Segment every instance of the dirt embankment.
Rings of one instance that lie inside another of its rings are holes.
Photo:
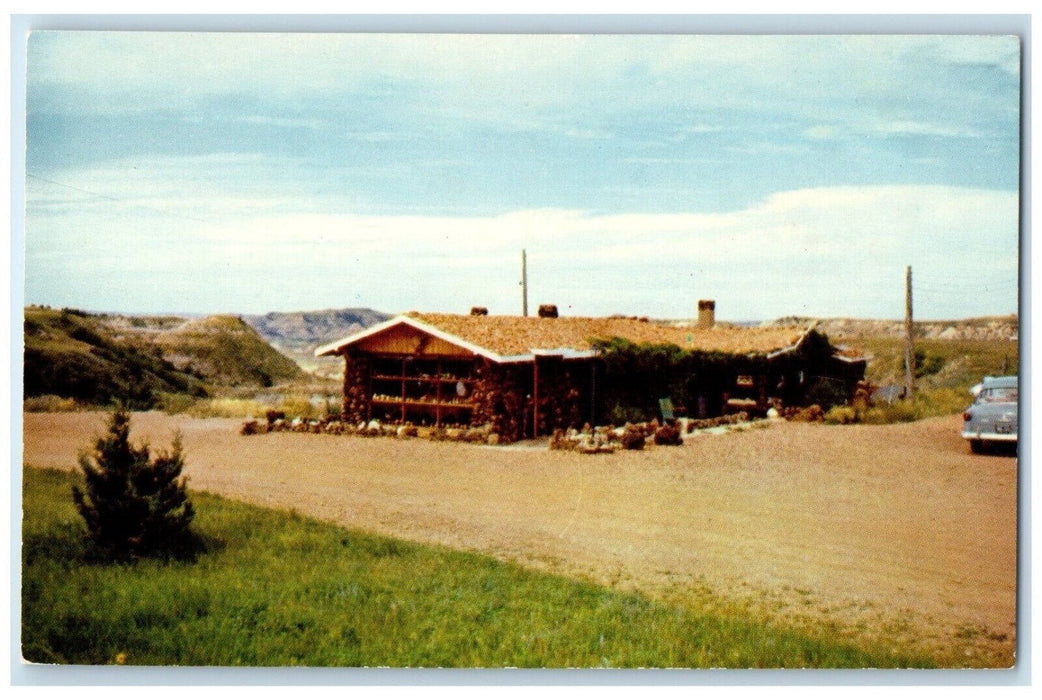
[[[134,436],[165,446],[176,428],[182,431],[192,487],[266,506],[284,507],[356,528],[490,554],[558,573],[589,578],[687,604],[755,614],[846,638],[924,650],[945,664],[1008,667],[1013,663],[1016,609],[1017,460],[1010,456],[972,456],[959,436],[957,416],[897,426],[831,426],[782,423],[736,433],[690,437],[683,447],[589,456],[524,447],[487,447],[419,441],[283,433],[246,437],[237,434],[238,421],[149,414],[134,414]],[[35,466],[74,469],[77,453],[104,429],[104,415],[78,414],[25,414],[25,462]]]

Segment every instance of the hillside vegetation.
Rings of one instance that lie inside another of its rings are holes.
[[[85,404],[105,405],[117,400],[134,409],[154,407],[164,394],[182,394],[198,397],[209,395],[210,388],[202,376],[195,372],[179,369],[163,357],[158,347],[130,338],[118,338],[94,316],[76,310],[30,307],[25,310],[24,331],[25,344],[24,391],[26,397],[53,396],[72,399]]]
[[[1017,340],[952,340],[933,338],[915,339],[917,388],[925,389],[948,388],[967,391],[987,375],[1018,374],[1019,345]],[[889,337],[859,338],[858,346],[873,357],[867,368],[867,379],[877,386],[904,383],[904,340]]]
[[[963,412],[972,398],[968,390],[985,376],[1019,374],[1019,319],[1017,315],[977,317],[955,320],[923,320],[914,322],[915,392],[913,399],[901,399],[905,380],[905,323],[900,320],[834,318],[820,319],[789,317],[771,322],[765,325],[813,324],[835,343],[855,348],[870,357],[866,370],[866,381],[881,390],[876,396],[876,406],[864,413],[849,407],[839,407],[834,415],[825,415],[828,422],[872,422],[881,423],[911,421]]]
[[[1015,322],[1012,335],[1005,324],[990,327],[986,324],[968,323],[963,326],[946,323],[943,329],[936,326],[914,339],[915,371],[915,390],[913,399],[887,400],[877,395],[876,406],[864,412],[847,407],[825,414],[827,422],[898,422],[961,413],[972,400],[970,388],[979,383],[984,376],[1017,375],[1019,365],[1019,345]],[[872,357],[866,369],[866,380],[892,397],[898,396],[905,383],[905,340],[897,334],[860,335],[848,341]]]
[[[71,409],[70,400],[82,405],[108,405],[118,401],[133,409],[149,409],[172,405],[187,406],[195,399],[236,391],[252,391],[282,383],[302,380],[306,376],[299,366],[266,343],[252,328],[235,316],[218,316],[192,320],[172,316],[132,317],[88,313],[76,310],[29,307],[25,308],[24,396],[43,408]]]
[[[251,385],[270,387],[280,382],[303,378],[303,371],[291,360],[273,348],[239,317],[221,315],[190,321],[177,328],[162,332],[155,337],[154,342],[162,350],[164,357],[177,366],[201,373],[214,383],[230,386]]]

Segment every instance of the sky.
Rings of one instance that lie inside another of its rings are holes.
[[[628,314],[665,318],[694,318],[698,299],[714,299],[719,319],[751,322],[787,316],[902,318],[906,266],[912,266],[916,318],[940,320],[1018,311],[1020,132],[1020,41],[1014,36],[866,36],[295,34],[132,32],[35,32],[29,37],[26,108],[25,303],[133,313],[255,313],[363,306],[391,313],[413,310],[466,313],[477,304],[496,314],[521,313],[521,250],[527,253],[529,308],[552,302],[566,315]]]

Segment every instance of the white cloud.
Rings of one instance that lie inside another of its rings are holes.
[[[945,187],[890,186],[822,188],[779,193],[745,210],[712,214],[683,213],[598,215],[566,210],[528,210],[487,217],[371,216],[293,211],[271,213],[236,202],[217,224],[164,216],[150,205],[133,210],[38,213],[29,206],[27,298],[30,302],[75,305],[88,308],[170,310],[168,298],[154,296],[178,291],[188,310],[260,311],[327,307],[360,303],[391,311],[414,309],[461,311],[480,303],[501,314],[515,312],[520,249],[528,249],[533,295],[581,314],[633,313],[665,317],[690,317],[696,297],[717,297],[722,318],[755,319],[793,314],[899,317],[903,311],[903,267],[911,264],[922,277],[960,282],[966,291],[955,298],[926,291],[917,302],[924,318],[1012,312],[1016,303],[1018,200],[1016,193]],[[996,272],[982,284],[980,267]],[[114,286],[97,288],[98,278],[109,280]]]
[[[272,117],[267,115],[246,115],[238,118],[240,122],[253,125],[270,126],[286,128],[301,128],[313,130],[317,130],[324,125],[321,121],[314,119]]]
[[[833,125],[815,125],[804,130],[804,136],[813,140],[833,140],[842,135],[842,131],[837,127]]]
[[[1013,75],[1020,75],[1020,37],[1010,35],[1004,36],[963,35],[959,36],[937,37],[928,47],[942,60],[954,64],[994,65]]]
[[[879,132],[888,135],[919,135],[943,137],[972,138],[980,138],[983,134],[977,130],[944,124],[912,121],[897,121],[880,124],[876,127]]]
[[[863,95],[906,95],[925,71],[944,64],[984,63],[1008,69],[1020,58],[1015,37],[918,36],[542,35],[160,33],[156,32],[37,32],[30,37],[29,76],[38,93],[56,100],[55,87],[69,88],[63,109],[127,113],[137,110],[189,108],[200,99],[216,96],[253,96],[295,103],[358,93],[387,97],[422,91],[426,108],[478,119],[493,114],[520,119],[519,111],[536,118],[563,106],[695,105],[701,108],[751,107],[771,102],[824,106],[852,88]]]
[[[910,263],[944,277],[974,279],[973,266],[987,259],[1005,270],[1016,265],[1016,194],[941,187],[833,187],[780,193],[752,206],[730,212],[598,215],[561,209],[534,209],[493,216],[365,216],[369,211],[490,211],[511,199],[475,186],[448,203],[424,183],[495,183],[505,168],[518,167],[517,201],[577,202],[611,212],[617,201],[682,202],[695,206],[819,181],[821,140],[857,139],[857,181],[883,182],[905,174],[882,137],[898,135],[967,138],[1002,136],[1015,144],[1017,99],[1012,82],[989,67],[1012,72],[1019,48],[1015,37],[874,36],[558,36],[82,33],[35,33],[30,41],[30,105],[39,112],[63,111],[60,134],[42,117],[29,151],[45,154],[29,182],[29,289],[45,303],[62,289],[71,305],[90,306],[91,277],[106,276],[134,290],[95,305],[159,304],[133,270],[143,268],[200,308],[301,308],[359,302],[394,310],[413,307],[462,308],[473,301],[471,290],[489,294],[489,306],[512,300],[517,253],[528,247],[537,279],[549,295],[586,313],[688,314],[689,304],[674,299],[712,294],[743,318],[801,312],[882,314],[878,301],[891,293],[877,282]],[[152,142],[156,120],[134,121],[135,115],[154,110],[174,120],[221,120],[288,131],[241,129],[249,139],[224,138],[228,125],[208,145],[205,128],[190,130],[198,140],[186,147],[176,132]],[[960,143],[931,150],[940,165],[913,175],[946,178],[946,164],[970,164],[983,145]],[[1007,296],[991,293],[948,301],[953,314],[1006,310]],[[1011,182],[1010,161],[986,161],[976,182]],[[156,156],[185,148],[254,149],[267,155],[231,152],[200,156]],[[618,163],[701,167],[611,169],[611,158],[583,160],[582,151],[618,155]],[[568,196],[546,199],[546,180],[575,173]],[[76,121],[88,111],[115,117],[110,133]],[[136,151],[138,155],[89,164],[95,158]],[[716,163],[754,163],[740,174]]]
[[[809,127],[803,131],[803,136],[816,141],[828,141],[858,139],[868,136],[926,136],[942,138],[978,139],[987,135],[980,130],[950,123],[903,120],[888,120],[865,123],[819,124]]]

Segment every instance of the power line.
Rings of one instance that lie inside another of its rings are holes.
[[[26,177],[42,182],[90,195],[98,198],[120,203],[126,203],[136,207],[150,210],[163,215],[190,220],[203,223],[215,223],[214,221],[192,216],[168,211],[147,205],[135,202],[126,198],[115,197],[83,188],[71,185],[46,178],[30,173],[26,173]]]

